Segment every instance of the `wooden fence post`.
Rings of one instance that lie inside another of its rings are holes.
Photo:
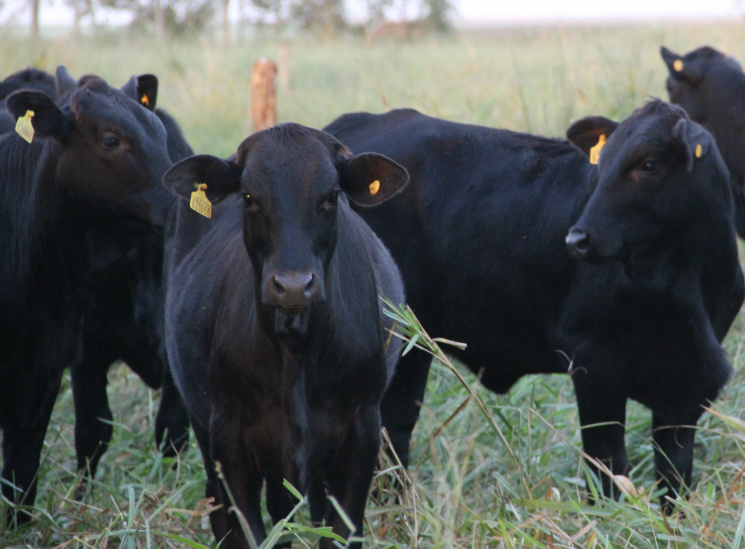
[[[263,58],[258,60],[254,63],[252,71],[250,88],[254,131],[260,131],[276,124],[276,110],[275,77],[277,70],[276,64],[269,60]]]

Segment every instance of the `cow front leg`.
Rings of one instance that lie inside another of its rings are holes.
[[[210,423],[210,448],[212,461],[223,472],[219,482],[225,520],[228,532],[221,549],[249,549],[249,544],[237,513],[241,512],[258,547],[266,538],[266,534],[261,511],[261,490],[263,483],[262,471],[257,470],[251,455],[244,446],[244,438],[249,441],[252,437],[246,432],[246,427],[237,419],[227,414],[214,414]]]
[[[163,374],[161,400],[155,424],[155,436],[157,445],[162,448],[164,457],[174,457],[188,448],[189,430],[189,421],[188,414],[168,367]]]
[[[2,446],[3,450],[2,487],[2,496],[15,505],[32,506],[36,500],[38,475],[43,444],[53,408],[60,386],[61,372],[43,388],[44,394],[40,395],[38,408],[31,408],[32,413],[38,413],[30,425],[7,425],[4,430]],[[8,510],[7,525],[12,528],[27,522],[32,516],[26,511],[10,506]]]
[[[368,495],[374,473],[380,446],[380,430],[381,426],[379,408],[375,405],[368,405],[361,408],[356,419],[351,426],[331,468],[327,473],[330,495],[334,496],[340,506],[351,521],[355,528],[353,534],[332,504],[327,507],[326,524],[331,526],[334,532],[347,539],[351,534],[358,538],[362,536],[362,528]],[[337,546],[331,539],[323,538],[318,546],[322,549],[330,549]],[[362,545],[360,541],[349,544],[349,549],[360,549]]]
[[[584,451],[587,456],[605,465],[613,475],[628,475],[628,462],[625,445],[625,431],[626,397],[621,389],[622,385],[602,376],[594,375],[581,367],[575,369],[572,374],[577,399]],[[603,472],[588,458],[587,463],[591,471],[601,479],[603,496],[618,498],[618,492],[609,476]]]
[[[686,496],[687,487],[690,485],[693,465],[693,453],[696,425],[703,412],[701,406],[677,410],[669,411],[654,410],[653,415],[653,437],[655,444],[655,462],[656,474],[661,486],[667,488],[667,492],[661,495],[661,504],[664,513],[670,514],[675,506],[673,499]]]

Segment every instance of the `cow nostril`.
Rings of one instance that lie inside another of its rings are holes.
[[[304,293],[306,297],[310,297],[314,291],[315,283],[316,280],[314,275],[312,273],[308,275],[307,281],[305,285],[305,288]]]
[[[578,258],[585,258],[590,253],[592,241],[589,231],[572,227],[566,237],[565,241],[569,251],[572,255]]]
[[[272,281],[275,291],[280,295],[285,294],[287,290],[286,281],[283,281],[280,277],[276,275],[272,277]]]

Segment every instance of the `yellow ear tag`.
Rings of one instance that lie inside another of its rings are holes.
[[[589,152],[590,163],[595,165],[599,163],[599,159],[601,151],[604,146],[606,142],[606,138],[605,134],[601,134],[598,141],[596,145],[591,148]]]
[[[33,139],[34,135],[34,130],[31,119],[32,119],[34,115],[34,111],[30,110],[27,110],[24,116],[17,119],[15,130],[23,139],[29,143],[31,143]]]
[[[673,68],[676,72],[680,72],[682,71],[684,67],[684,63],[680,59],[676,59],[673,64]]]
[[[147,107],[151,106],[148,98],[147,95],[142,95],[141,99],[140,100],[141,104],[145,105]]]
[[[373,195],[377,194],[380,188],[380,184],[379,180],[374,180],[369,186],[370,194]]]
[[[701,158],[703,151],[702,146],[701,144],[697,144],[694,152],[696,158]]]
[[[203,183],[196,183],[197,190],[191,193],[190,206],[193,210],[207,218],[211,218],[212,210],[212,204],[206,196],[203,190],[207,189],[207,185]]]

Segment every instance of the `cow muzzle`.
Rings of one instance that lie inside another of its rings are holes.
[[[289,313],[299,313],[306,309],[312,304],[325,298],[323,285],[317,274],[311,271],[276,272],[270,275],[265,285],[263,303]]]
[[[569,252],[574,258],[584,261],[592,262],[595,258],[593,240],[590,231],[576,227],[570,229],[565,239],[566,244]]]

